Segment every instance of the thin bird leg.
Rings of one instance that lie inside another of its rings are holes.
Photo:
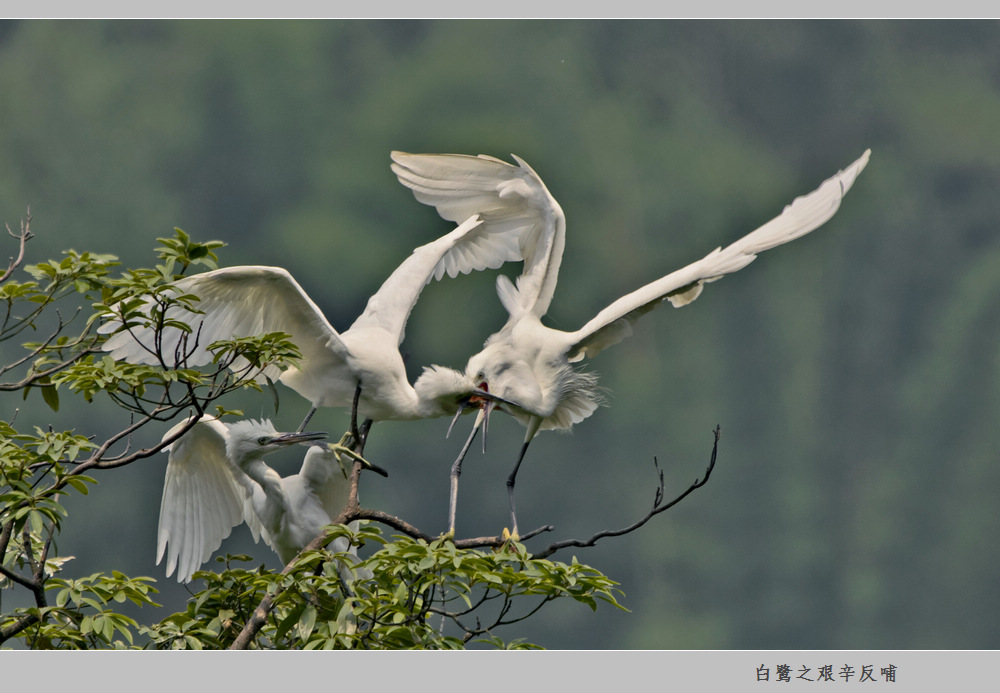
[[[485,418],[483,409],[480,409],[470,435],[452,466],[450,478],[450,493],[448,527],[448,534],[454,537],[457,505],[458,479],[461,473],[462,463]]]
[[[373,424],[373,420],[369,418],[362,423],[359,429],[359,434],[361,438],[357,451],[362,454],[365,447],[370,430]]]
[[[300,433],[304,431],[306,426],[310,420],[317,410],[317,407],[312,407],[302,422],[296,433]]]
[[[488,430],[490,414],[495,405],[495,403],[491,401],[487,401],[483,406],[481,410],[481,415],[484,414],[483,427],[482,451],[484,455],[486,452],[486,445],[488,434]]]
[[[356,387],[353,399],[350,426],[350,431],[353,436],[356,443],[361,445],[362,441],[358,426],[358,408],[361,392],[361,384],[360,381]]]
[[[533,416],[526,425],[526,432],[525,439],[515,466],[507,480],[507,484],[512,526],[510,535],[515,541],[519,540],[519,535],[517,525],[514,496],[514,489],[516,476],[520,466],[524,458],[527,448],[534,436],[538,431],[542,422],[541,417]]]
[[[524,441],[517,461],[513,470],[509,476],[507,482],[507,486],[511,516],[511,521],[512,527],[510,533],[511,538],[515,541],[519,540],[514,497],[515,478],[531,439]]]

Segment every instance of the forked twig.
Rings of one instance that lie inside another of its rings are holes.
[[[553,543],[538,553],[534,553],[533,557],[538,559],[545,558],[564,548],[573,547],[592,547],[602,538],[624,535],[636,530],[648,522],[652,517],[673,507],[694,491],[707,483],[716,463],[718,442],[721,435],[721,428],[717,425],[714,431],[714,441],[710,461],[703,478],[697,479],[682,493],[667,504],[662,504],[665,497],[665,488],[663,472],[654,456],[654,465],[657,471],[659,482],[656,490],[653,504],[650,510],[643,518],[624,528],[616,530],[607,530],[596,533],[587,540],[566,540]]]

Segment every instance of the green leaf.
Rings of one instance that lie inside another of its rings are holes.
[[[303,641],[307,640],[312,633],[317,619],[317,610],[312,604],[308,604],[299,619],[296,629],[298,638]]]
[[[275,639],[282,640],[287,634],[299,621],[300,617],[305,609],[306,605],[304,602],[298,604],[290,610],[286,617],[280,622],[275,632]]]
[[[59,408],[59,398],[57,390],[55,386],[44,386],[40,388],[44,402],[51,408],[53,412],[58,412]]]
[[[37,534],[41,535],[44,529],[44,518],[41,512],[32,509],[28,516],[29,523],[31,530]]]

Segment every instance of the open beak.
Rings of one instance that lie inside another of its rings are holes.
[[[514,403],[501,397],[486,391],[478,391],[469,397],[469,402],[477,406],[481,407],[487,403],[491,403],[494,408],[499,408],[504,411],[504,405],[511,407],[517,407]]]
[[[469,408],[474,408],[480,410],[473,431],[483,425],[483,452],[485,453],[490,413],[496,408],[503,409],[503,404],[514,406],[506,400],[489,392],[487,383],[485,381],[479,384],[477,390],[459,402],[459,407],[450,424],[445,438],[450,436],[451,431],[461,415]]]
[[[485,401],[482,407],[481,412],[483,427],[483,432],[482,451],[485,455],[486,449],[486,442],[487,440],[490,415],[493,409],[499,405],[494,401]]]

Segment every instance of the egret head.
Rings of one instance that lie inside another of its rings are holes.
[[[477,389],[476,384],[463,373],[450,368],[435,365],[424,368],[423,372],[413,385],[419,399],[427,405],[439,408],[437,415],[449,414],[455,412]]]
[[[229,459],[235,462],[242,460],[262,457],[285,446],[302,443],[308,443],[326,438],[326,433],[311,432],[281,433],[277,431],[269,420],[251,420],[238,421],[228,426],[228,434],[226,446]]]
[[[541,406],[542,392],[536,375],[526,361],[522,358],[504,341],[486,345],[482,351],[470,358],[465,371],[467,378],[474,382],[479,390],[489,393],[494,401],[508,405],[505,409],[519,408],[531,411]]]

